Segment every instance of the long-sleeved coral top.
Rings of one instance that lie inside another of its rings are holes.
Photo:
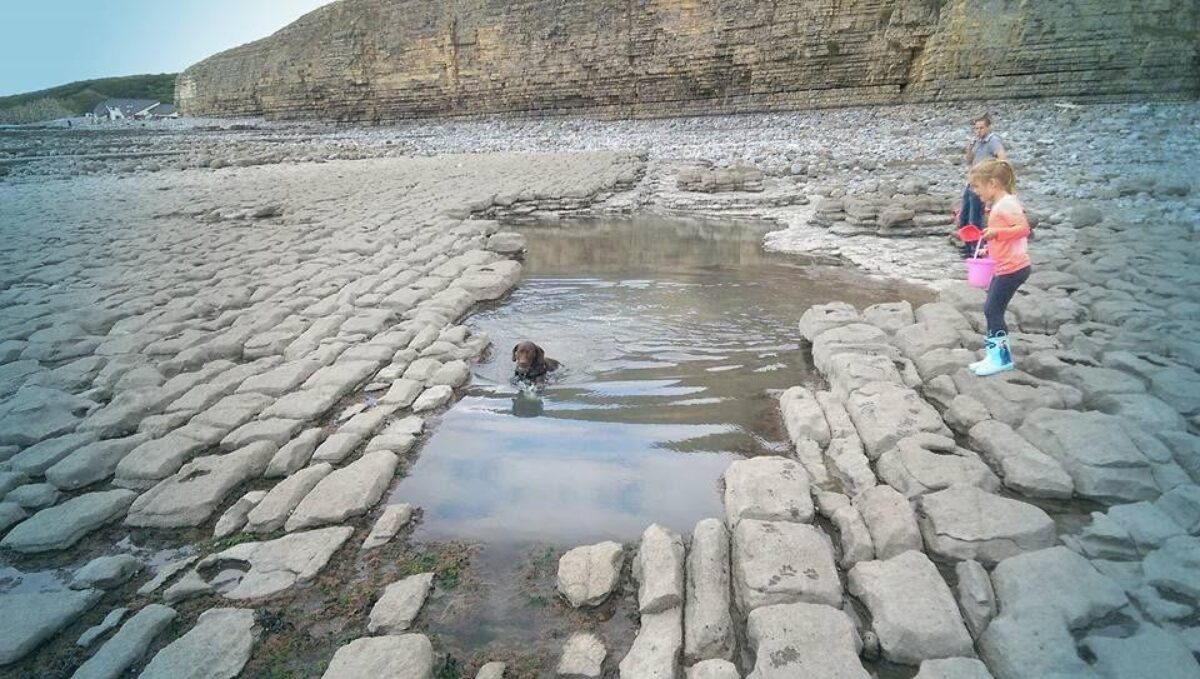
[[[1000,275],[1013,273],[1031,265],[1027,251],[1028,237],[1031,230],[1022,205],[1015,195],[1008,194],[998,201],[992,206],[987,225],[990,237],[988,244],[989,253],[996,263],[995,274]]]

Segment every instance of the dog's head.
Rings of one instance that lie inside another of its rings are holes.
[[[512,359],[516,364],[516,368],[518,372],[527,372],[535,366],[541,365],[544,361],[545,353],[543,349],[533,342],[527,341],[523,341],[514,346],[512,352]]]

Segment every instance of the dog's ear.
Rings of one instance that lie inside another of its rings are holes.
[[[512,353],[512,357],[511,359],[514,363],[517,359],[517,355],[518,349],[520,345],[518,344],[513,346]]]
[[[545,356],[545,352],[540,346],[536,346],[535,357],[535,364],[540,365],[544,363]]]

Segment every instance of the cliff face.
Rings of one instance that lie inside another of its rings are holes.
[[[307,15],[272,36],[214,56],[188,69],[177,80],[177,100],[184,113],[196,115],[263,115],[282,118],[310,117],[371,122],[424,116],[530,112],[628,116],[648,116],[960,99],[1062,96],[1084,98],[1164,96],[1189,97],[1200,93],[1200,4],[1191,0],[538,0],[340,0]]]

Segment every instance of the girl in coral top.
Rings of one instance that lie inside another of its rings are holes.
[[[1014,369],[1007,327],[1004,318],[1008,305],[1018,289],[1030,277],[1031,265],[1027,250],[1030,228],[1022,205],[1016,195],[1015,175],[1012,167],[1007,161],[989,160],[975,166],[967,175],[971,186],[990,209],[986,228],[983,233],[991,257],[996,263],[994,276],[988,288],[984,309],[987,325],[985,341],[986,354],[984,359],[969,366],[980,377]]]

